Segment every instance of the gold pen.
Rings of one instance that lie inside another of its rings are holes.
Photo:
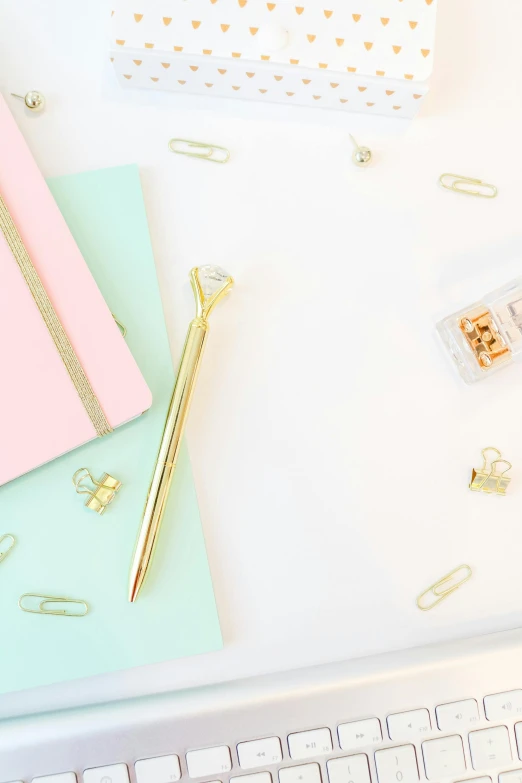
[[[205,265],[191,270],[190,278],[196,302],[196,316],[190,323],[171,400],[155,468],[149,490],[131,567],[129,586],[129,601],[134,603],[145,579],[153,555],[175,468],[184,429],[209,327],[208,317],[212,309],[232,288],[233,280],[225,271],[215,266]]]

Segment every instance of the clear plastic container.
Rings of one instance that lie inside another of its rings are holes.
[[[522,354],[522,276],[484,296],[482,301],[474,304],[445,318],[437,324],[437,329],[442,339],[457,367],[461,376],[466,383],[470,384],[480,380],[506,366],[514,359],[519,359]]]

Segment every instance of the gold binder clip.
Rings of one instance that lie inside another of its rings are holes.
[[[169,149],[174,153],[202,159],[217,163],[224,164],[230,159],[230,152],[226,148],[214,145],[183,139],[172,138],[168,143]],[[192,150],[200,150],[199,152]]]
[[[87,468],[83,468],[76,471],[72,479],[73,483],[78,494],[84,494],[89,495],[84,505],[101,515],[105,512],[107,506],[113,501],[116,494],[123,484],[113,477],[106,473],[101,476],[99,480],[94,479]],[[93,490],[85,483],[90,481],[95,488]]]
[[[489,311],[483,307],[478,307],[466,313],[460,320],[459,327],[482,369],[487,370],[500,364],[510,358],[511,351],[498,330]]]
[[[496,198],[498,191],[496,186],[477,179],[450,173],[444,173],[439,178],[439,182],[444,188],[453,190],[455,192],[478,197],[489,198]],[[446,178],[451,178],[451,182],[447,183],[443,180]],[[468,185],[474,185],[478,188],[469,188]]]
[[[505,495],[506,491],[511,479],[504,476],[512,467],[511,463],[502,458],[500,451],[493,447],[487,447],[482,450],[483,462],[482,467],[478,470],[472,469],[472,476],[469,488],[474,491],[479,491],[491,494]],[[497,458],[490,461],[486,452],[493,452]],[[501,472],[497,467],[502,464],[506,466]]]
[[[15,537],[11,534],[5,534],[0,536],[0,563],[7,557],[15,545],[16,541]]]
[[[429,611],[455,591],[471,578],[472,574],[472,570],[469,565],[464,564],[459,566],[444,576],[425,590],[424,592],[419,595],[416,602],[419,609],[423,611]],[[433,598],[430,602],[426,604],[424,599],[429,596]]]
[[[89,611],[89,606],[85,600],[36,594],[26,593],[21,596],[18,602],[19,607],[23,612],[50,615],[76,617],[84,617]],[[72,607],[58,608],[52,608],[53,605],[63,605],[63,604],[83,606],[83,610],[74,611]],[[31,607],[31,599],[38,602],[36,606]]]

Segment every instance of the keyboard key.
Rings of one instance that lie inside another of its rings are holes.
[[[479,721],[479,716],[478,705],[475,699],[471,699],[447,704],[436,706],[436,713],[438,728],[442,731],[446,732],[455,731],[466,731],[471,726]]]
[[[500,721],[504,721],[513,716],[522,714],[522,690],[514,690],[484,697],[485,712],[487,720],[494,722]]]
[[[98,767],[85,770],[83,774],[83,779],[84,783],[129,783],[129,776],[128,769],[126,764],[121,763],[102,767]]]
[[[375,751],[375,758],[379,783],[417,783],[419,776],[415,749],[413,745],[409,744],[402,746]]]
[[[275,763],[282,762],[282,752],[280,739],[277,737],[270,738],[239,743],[237,747],[239,762],[242,769],[250,769]]]
[[[480,776],[482,777],[470,778],[472,779],[467,779],[464,781],[459,781],[456,783],[492,783],[492,781],[491,777],[487,776]]]
[[[327,761],[327,767],[329,783],[371,783],[368,760],[365,754],[354,755]],[[514,780],[513,783],[518,783]]]
[[[516,743],[517,741],[519,759],[522,759],[522,723],[516,723],[514,729],[515,727]]]
[[[69,773],[63,773],[38,777],[33,779],[33,783],[77,783],[76,773],[71,772]],[[513,783],[517,783],[514,780]]]
[[[469,738],[472,762],[474,769],[489,769],[510,764],[512,760],[508,729],[504,726],[474,731],[469,734]]]
[[[186,757],[189,776],[192,778],[204,777],[230,771],[232,767],[230,751],[228,746],[219,746],[204,749],[191,751],[187,752]]]
[[[174,783],[180,780],[181,776],[180,762],[178,755],[167,755],[159,757],[141,760],[135,762],[135,767],[137,783]]]
[[[522,769],[513,770],[508,772],[500,773],[499,776],[499,783],[522,783]]]
[[[322,783],[320,768],[317,763],[311,763],[292,767],[283,768],[279,770],[279,783]]]
[[[370,745],[382,742],[382,734],[380,721],[376,718],[372,718],[365,720],[347,723],[339,725],[338,730],[338,734],[340,747],[344,750],[353,750]]]
[[[230,778],[230,783],[272,783],[272,775],[268,772],[259,772]]]
[[[387,719],[389,735],[393,741],[411,741],[417,739],[418,735],[428,733],[431,729],[431,722],[429,713],[427,709],[420,709],[412,711],[390,715]]]
[[[294,733],[288,736],[288,742],[290,755],[292,759],[298,760],[316,756],[324,753],[328,753],[332,751],[332,742],[330,730],[327,728],[323,728],[304,732]]]
[[[422,742],[422,748],[426,772],[426,776],[429,780],[433,780],[441,778],[453,777],[466,773],[466,765],[462,741],[461,737],[455,735],[448,737]]]

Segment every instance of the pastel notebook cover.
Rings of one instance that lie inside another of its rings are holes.
[[[108,438],[98,439],[0,488],[0,533],[9,532],[17,537],[16,546],[0,566],[0,692],[8,692],[220,649],[222,641],[191,468],[185,445],[180,455],[154,561],[137,603],[127,601],[128,579],[131,558],[173,386],[174,375],[137,167],[125,166],[50,180],[50,187],[101,290],[128,330],[126,339],[155,398],[151,410]],[[84,507],[85,496],[76,495],[71,479],[75,469],[88,465],[96,476],[107,470],[124,484],[103,517]],[[85,617],[74,618],[26,614],[17,607],[18,598],[26,591],[86,599],[92,611]]]
[[[147,410],[152,402],[150,392],[63,218],[4,100],[0,95],[0,191],[47,293],[110,424],[113,429]],[[0,232],[0,363],[3,369],[0,387],[0,485],[5,483],[96,437],[96,433],[5,239]],[[104,260],[109,266],[113,260],[108,254]],[[116,309],[114,302],[109,300],[111,308]]]

